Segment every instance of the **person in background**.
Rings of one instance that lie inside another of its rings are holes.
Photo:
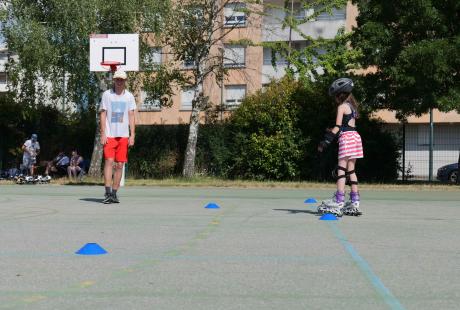
[[[79,174],[81,170],[80,163],[83,162],[83,157],[79,155],[77,151],[75,149],[72,153],[70,160],[70,163],[67,169],[69,178],[71,181],[74,177],[75,181],[76,181]]]
[[[30,176],[34,176],[36,161],[37,163],[37,156],[39,155],[40,151],[40,145],[38,141],[38,135],[36,134],[32,134],[30,139],[26,140],[23,145],[22,148],[23,152],[23,162],[22,169],[27,170],[27,173],[31,174],[30,175]]]
[[[46,176],[50,175],[50,173],[56,174],[60,174],[64,173],[67,174],[67,168],[69,165],[70,161],[69,157],[65,155],[64,151],[60,151],[56,157],[51,161],[48,162],[46,167],[45,174]]]

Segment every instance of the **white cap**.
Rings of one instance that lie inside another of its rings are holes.
[[[113,76],[113,79],[121,79],[125,80],[127,79],[127,75],[126,72],[119,70],[115,72]]]

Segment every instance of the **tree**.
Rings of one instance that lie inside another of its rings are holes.
[[[350,39],[350,34],[346,34],[343,29],[339,29],[336,37],[332,39],[326,39],[321,37],[315,38],[304,33],[301,26],[306,23],[314,22],[319,15],[326,14],[333,14],[335,9],[346,7],[348,0],[303,0],[297,1],[294,8],[294,0],[284,0],[282,4],[267,4],[266,6],[285,12],[282,18],[271,16],[281,23],[283,29],[289,29],[289,36],[288,40],[271,42],[262,42],[261,45],[271,49],[272,53],[272,64],[276,68],[276,59],[283,58],[288,62],[287,75],[298,78],[306,83],[311,83],[325,77],[329,79],[333,78],[357,67],[357,58],[360,52],[349,48],[348,43]],[[299,49],[294,48],[291,39],[296,34],[308,43],[305,48]],[[268,14],[265,12],[257,12],[262,15]]]
[[[265,91],[259,91],[245,99],[241,105],[230,118],[233,140],[233,153],[231,167],[231,174],[238,177],[260,179],[291,180],[300,177],[299,163],[302,159],[307,139],[302,139],[301,132],[298,127],[300,111],[300,105],[298,100],[294,100],[295,94],[301,90],[300,82],[287,77],[276,83],[272,82]]]
[[[430,109],[437,108],[442,111],[460,110],[460,34],[460,2],[456,0],[439,1],[435,0],[391,0],[387,1],[367,0],[353,0],[358,6],[360,14],[357,20],[358,25],[352,37],[352,47],[362,51],[361,63],[364,68],[376,68],[365,77],[367,101],[377,108],[385,108],[396,110],[400,117],[412,114],[419,115],[426,112]]]
[[[224,59],[224,47],[223,42],[227,36],[236,26],[224,26],[224,7],[234,1],[228,0],[192,0],[188,1],[174,1],[164,21],[162,30],[156,39],[170,57],[171,61],[158,68],[145,76],[143,83],[148,96],[147,100],[155,100],[162,99],[164,104],[174,92],[173,87],[178,86],[182,89],[193,89],[192,109],[189,124],[189,130],[183,170],[183,177],[193,177],[195,169],[196,148],[200,119],[200,113],[209,108],[211,104],[208,97],[203,93],[203,84],[208,80],[219,84],[228,71],[223,65]],[[189,70],[182,70],[178,67],[185,63]],[[164,93],[159,93],[157,89],[162,89]]]
[[[12,57],[8,67],[8,75],[16,100],[30,106],[46,104],[61,105],[68,108],[73,105],[76,109],[84,112],[90,110],[96,113],[100,90],[99,85],[104,75],[89,72],[89,34],[94,33],[135,33],[144,30],[146,23],[150,26],[150,31],[156,31],[156,22],[164,9],[169,5],[169,1],[160,1],[118,0],[114,1],[94,0],[51,0],[43,1],[11,0],[7,3],[3,27],[3,32],[10,52],[18,57]],[[96,130],[93,156],[90,169],[95,175],[99,175],[102,151],[98,136],[100,130]]]

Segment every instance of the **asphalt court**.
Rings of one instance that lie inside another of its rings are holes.
[[[305,189],[258,189],[147,187],[125,187],[120,192],[121,205],[101,205],[103,187],[94,186],[0,185],[0,309],[75,309],[84,307],[96,309],[438,309],[458,309],[460,304],[460,190],[365,190],[361,191],[363,217],[342,217],[337,221],[321,221],[316,213],[316,204],[305,204],[304,200],[311,197],[321,200],[331,197],[331,190]],[[76,251],[89,242],[95,242],[109,252],[105,255],[93,256],[75,255]],[[220,209],[204,209],[210,201],[218,204]]]

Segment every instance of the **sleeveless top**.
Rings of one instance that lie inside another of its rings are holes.
[[[349,126],[348,124],[350,120],[355,119],[356,119],[357,114],[356,111],[350,103],[346,102],[345,102],[350,108],[352,112],[348,114],[343,114],[342,125],[341,123],[341,128],[340,128],[342,132],[351,131],[356,131],[356,127]]]

